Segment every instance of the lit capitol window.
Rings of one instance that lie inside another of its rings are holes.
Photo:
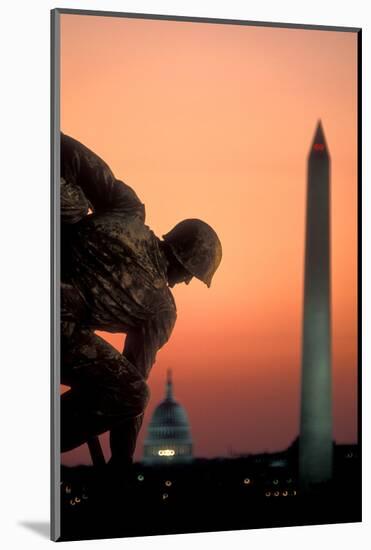
[[[173,456],[175,455],[175,451],[171,449],[161,449],[163,450],[159,450],[158,453],[159,456]]]

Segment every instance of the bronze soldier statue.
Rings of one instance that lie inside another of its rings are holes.
[[[157,352],[170,338],[176,319],[176,306],[169,287],[182,282],[188,284],[194,276],[209,286],[222,257],[221,243],[215,231],[206,223],[197,219],[188,219],[180,222],[160,240],[145,223],[145,208],[133,190],[123,182],[116,179],[106,163],[80,142],[61,133],[61,382],[71,387],[61,398],[61,452],[70,450],[104,432],[110,430],[111,464],[120,466],[131,465],[137,437],[149,397],[149,391],[146,382]],[[112,346],[96,334],[95,330],[126,334],[124,350],[121,354]]]

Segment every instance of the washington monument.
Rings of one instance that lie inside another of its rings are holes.
[[[300,480],[305,487],[331,480],[332,474],[332,428],[331,365],[331,318],[330,277],[330,158],[321,122],[319,121],[308,157],[308,167],[306,219],[304,301],[302,347],[301,414],[299,456],[299,466]]]

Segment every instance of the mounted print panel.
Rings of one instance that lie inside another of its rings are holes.
[[[77,540],[361,521],[361,475],[358,269],[360,157],[360,29],[81,11],[60,9],[52,11],[52,193],[53,199],[52,540]]]

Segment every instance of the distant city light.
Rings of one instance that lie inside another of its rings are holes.
[[[162,450],[159,450],[158,453],[159,456],[173,456],[175,455],[175,451],[170,449],[166,449]]]

